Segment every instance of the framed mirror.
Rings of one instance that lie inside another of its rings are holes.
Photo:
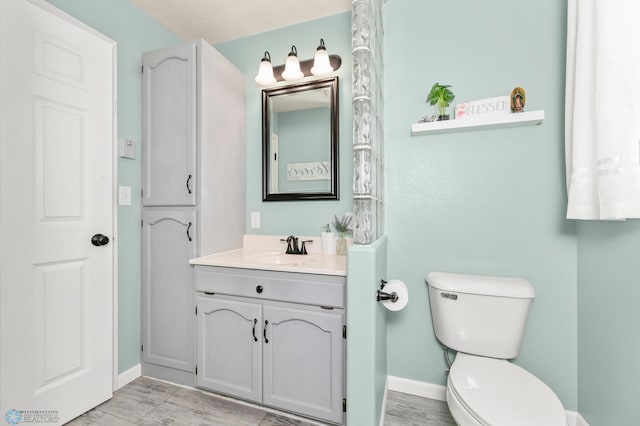
[[[338,77],[331,78],[267,89],[262,91],[263,201],[278,201],[339,199],[338,152],[339,121],[338,114]]]

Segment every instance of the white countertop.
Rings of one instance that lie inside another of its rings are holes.
[[[244,248],[214,254],[192,259],[188,262],[194,265],[227,267],[313,274],[327,275],[346,276],[347,262],[347,255],[321,255],[321,242],[318,238],[299,237],[302,239],[313,239],[314,243],[306,245],[310,254],[304,255],[285,255],[286,244],[280,243],[280,236],[264,236],[246,235],[244,241]]]

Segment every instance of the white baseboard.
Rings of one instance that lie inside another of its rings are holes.
[[[580,413],[573,411],[568,411],[567,409],[566,413],[568,426],[589,426],[589,425],[585,419],[580,415]]]
[[[445,386],[398,377],[392,376],[387,376],[387,389],[390,390],[441,401],[446,401],[446,388]],[[566,410],[567,422],[568,426],[590,426],[578,412]],[[386,390],[385,393],[385,401],[384,406],[386,403]]]
[[[441,401],[446,401],[446,388],[445,386],[404,378],[392,376],[388,376],[387,381],[387,386],[389,390],[395,391]]]
[[[589,426],[588,422],[578,413],[577,414],[577,426]]]
[[[123,387],[131,382],[137,378],[141,376],[141,364],[137,364],[126,371],[118,375],[117,390]]]

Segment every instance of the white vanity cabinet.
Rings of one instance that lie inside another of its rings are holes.
[[[142,374],[191,386],[195,384],[195,306],[193,270],[188,261],[202,253],[216,253],[242,247],[245,224],[245,138],[244,75],[229,61],[203,39],[142,54],[142,103],[143,131],[141,159],[142,163],[142,334]]]
[[[344,301],[345,276],[335,276],[204,266],[196,266],[197,312],[197,386],[338,424],[343,424],[345,330]]]
[[[194,209],[183,207],[144,209],[143,214],[142,244],[145,248],[142,252],[142,274],[145,279],[142,322],[143,326],[143,361],[157,366],[163,366],[187,372],[194,372],[195,366],[194,341],[194,322],[193,269],[185,260],[193,257],[196,251],[195,230],[196,215]]]

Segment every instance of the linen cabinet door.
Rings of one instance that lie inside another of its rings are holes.
[[[332,422],[341,423],[343,416],[342,402],[343,398],[343,339],[342,334],[343,318],[342,311],[326,312],[265,305],[263,311],[266,338],[263,344],[263,400],[264,404],[300,413]]]
[[[145,362],[190,372],[195,371],[195,344],[194,339],[195,329],[193,269],[188,261],[196,255],[195,221],[196,215],[194,208],[168,208],[152,209],[143,210],[142,249],[142,337],[143,343],[142,360]]]
[[[210,296],[197,296],[198,362],[197,385],[201,387],[261,403],[262,396],[262,358],[261,353],[262,337],[262,308],[260,304],[215,298]]]
[[[196,204],[196,137],[197,108],[196,89],[196,44],[190,44],[144,54],[142,59],[143,69],[143,108],[142,185],[143,191],[142,202],[143,206],[187,206]]]

